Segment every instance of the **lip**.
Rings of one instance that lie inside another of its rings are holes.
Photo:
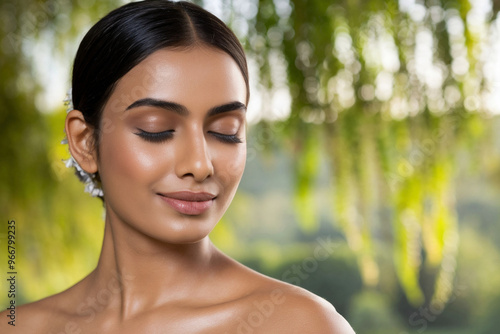
[[[205,192],[201,192],[179,191],[181,192],[163,193],[158,193],[161,199],[178,212],[182,214],[189,215],[199,215],[205,212],[211,207],[216,196],[210,193]]]

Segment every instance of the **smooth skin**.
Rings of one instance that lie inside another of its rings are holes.
[[[92,131],[78,110],[71,111],[67,116],[65,129],[72,155],[87,172],[99,171],[106,200],[105,232],[101,254],[96,269],[74,286],[56,295],[17,308],[16,327],[8,326],[5,311],[1,313],[0,333],[121,333],[233,333],[237,334],[278,333],[354,333],[350,326],[331,304],[305,290],[260,274],[227,257],[212,244],[208,235],[223,215],[232,200],[243,173],[246,157],[245,131],[246,87],[243,77],[234,60],[227,54],[208,46],[197,45],[186,49],[164,49],[155,52],[135,67],[119,81],[103,111],[98,152],[92,148]],[[164,198],[180,193],[195,196],[201,193],[206,205],[198,205],[173,198],[173,206]]]

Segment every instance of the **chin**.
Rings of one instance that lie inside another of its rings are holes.
[[[136,226],[137,230],[153,239],[163,243],[178,245],[183,244],[191,244],[199,242],[208,237],[209,234],[219,221],[212,217],[188,216],[179,215],[178,217],[161,220],[162,219],[156,220],[156,224],[149,224],[140,226]]]
[[[162,231],[164,233],[157,233],[149,236],[159,241],[166,244],[178,245],[187,244],[194,244],[200,242],[206,238],[207,238],[212,229],[204,228],[189,227],[176,230]]]

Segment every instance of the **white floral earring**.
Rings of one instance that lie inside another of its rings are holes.
[[[99,197],[103,198],[104,194],[102,189],[99,185],[98,181],[96,177],[96,173],[89,173],[83,170],[76,160],[71,156],[70,152],[70,158],[66,160],[62,160],[67,168],[75,167],[75,173],[80,180],[85,184],[85,192],[89,193],[93,197]],[[72,99],[72,89],[70,88],[67,93],[65,98],[63,101],[67,109],[67,114],[74,109]],[[66,138],[61,141],[61,144],[68,144],[68,140]]]

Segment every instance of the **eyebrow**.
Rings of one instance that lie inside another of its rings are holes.
[[[246,107],[243,103],[236,101],[229,103],[211,108],[208,112],[208,116],[213,116],[221,113],[239,110],[246,111]]]
[[[149,106],[158,107],[167,110],[172,111],[178,114],[184,116],[188,116],[189,112],[185,106],[172,102],[161,100],[150,98],[144,98],[134,102],[125,109],[128,110],[135,108],[145,106]]]
[[[134,102],[125,109],[128,110],[139,107],[144,106],[149,106],[158,107],[170,111],[172,111],[182,116],[186,116],[189,115],[189,110],[184,106],[180,104],[173,102],[151,98],[144,98]],[[246,106],[242,103],[238,101],[234,101],[226,104],[221,105],[210,108],[208,112],[208,116],[213,116],[221,113],[239,110],[246,111]]]

